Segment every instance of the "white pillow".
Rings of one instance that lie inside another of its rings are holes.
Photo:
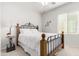
[[[28,33],[31,31],[29,29],[20,29],[20,32],[21,34]]]
[[[25,33],[29,34],[30,33],[34,33],[39,32],[35,29],[20,29],[21,34],[25,34]]]
[[[31,32],[38,32],[37,29],[30,29]]]

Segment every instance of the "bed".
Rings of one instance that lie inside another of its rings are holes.
[[[34,25],[30,23],[26,23],[26,24],[19,26],[19,24],[17,24],[16,29],[16,42],[17,46],[21,46],[24,50],[25,52],[32,56],[45,56],[49,55],[47,56],[51,55],[55,55],[55,54],[59,48],[64,48],[64,32],[60,33],[62,34],[56,33],[48,33],[40,32],[38,31],[39,27],[38,26],[34,26]]]

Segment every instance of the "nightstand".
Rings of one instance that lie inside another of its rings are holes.
[[[14,37],[15,36],[7,35],[8,40],[9,38],[9,43],[8,43],[6,48],[6,52],[8,52],[12,51],[16,49],[15,46],[15,45],[12,40]]]

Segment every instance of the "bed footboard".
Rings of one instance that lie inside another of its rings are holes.
[[[64,32],[62,32],[62,33],[57,35],[48,37],[46,41],[45,38],[45,34],[42,34],[42,40],[40,40],[40,56],[49,56],[52,55],[53,57],[59,48],[64,48]]]

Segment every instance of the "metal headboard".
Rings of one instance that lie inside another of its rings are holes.
[[[23,25],[20,26],[21,29],[37,29],[38,30],[39,29],[38,25],[36,26],[35,27],[32,23],[28,22],[30,23],[27,23]]]

